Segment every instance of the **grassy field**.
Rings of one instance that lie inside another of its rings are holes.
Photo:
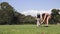
[[[60,25],[49,25],[49,27],[44,27],[44,25],[41,25],[41,27],[37,27],[36,25],[0,25],[0,34],[60,34]]]

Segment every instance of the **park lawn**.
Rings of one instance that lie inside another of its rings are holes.
[[[39,27],[38,27],[35,25],[31,25],[27,24],[29,25],[0,25],[0,34],[60,34],[60,25],[49,25],[49,27],[44,27],[44,25],[42,25]]]

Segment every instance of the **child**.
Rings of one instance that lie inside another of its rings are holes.
[[[37,27],[41,26],[40,25],[40,14],[37,14]]]

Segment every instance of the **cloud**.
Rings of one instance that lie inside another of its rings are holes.
[[[51,14],[51,10],[25,10],[27,11],[22,11],[21,13],[27,16],[27,15],[36,16],[38,12],[39,13],[42,14],[43,13],[47,13]]]

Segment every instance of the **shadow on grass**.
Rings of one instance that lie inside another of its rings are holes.
[[[42,27],[49,27],[51,26],[47,26],[43,25],[45,26],[39,26]]]
[[[46,25],[42,26],[42,25],[36,28],[47,27],[51,27],[49,26],[44,26]]]

